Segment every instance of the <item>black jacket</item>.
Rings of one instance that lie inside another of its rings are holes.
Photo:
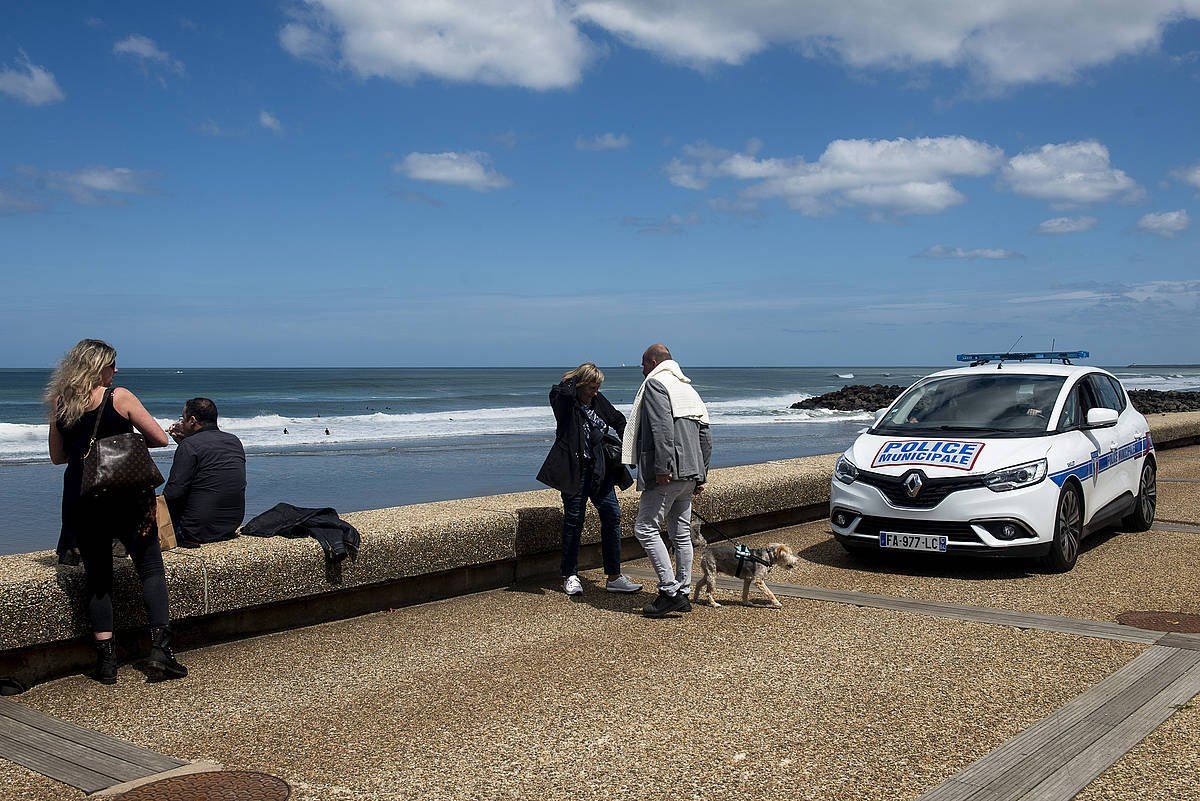
[[[582,484],[583,438],[582,411],[578,408],[575,380],[568,380],[551,388],[549,397],[556,421],[556,434],[555,441],[537,476],[537,480],[568,495],[578,495]],[[592,409],[623,439],[627,419],[601,393],[597,393],[592,402]],[[616,475],[612,475],[610,466],[608,479],[624,490],[633,484],[632,475],[626,466],[621,465]]]
[[[176,450],[167,483],[163,491],[174,526],[177,539],[187,543],[209,543],[231,538],[245,516],[246,460],[242,444],[236,436],[219,430],[215,426],[197,432],[184,439]]]
[[[282,536],[292,538],[312,537],[320,543],[329,562],[338,562],[357,553],[360,543],[360,534],[353,526],[341,519],[333,508],[301,508],[284,503],[280,503],[271,509],[253,518],[241,530],[242,535],[261,536]]]

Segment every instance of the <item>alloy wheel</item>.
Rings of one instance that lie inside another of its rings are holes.
[[[1143,469],[1141,478],[1139,495],[1142,515],[1148,524],[1153,521],[1156,509],[1156,474],[1152,465],[1147,464]]]
[[[1058,520],[1060,533],[1059,547],[1063,560],[1068,563],[1072,563],[1076,557],[1079,546],[1081,530],[1081,515],[1078,494],[1071,489],[1064,493],[1059,507]]]

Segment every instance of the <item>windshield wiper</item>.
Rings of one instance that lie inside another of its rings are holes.
[[[914,426],[910,427],[890,426],[884,426],[875,430],[884,431],[890,434],[907,435],[920,435],[930,433],[947,433],[951,432],[970,433],[1002,433],[1007,434],[1022,433],[1018,430],[1004,428],[957,425],[938,425],[936,426]]]
[[[947,425],[941,425],[928,428],[929,430],[940,431],[954,431],[977,432],[982,433],[987,432],[1012,433],[1015,429],[983,426]]]

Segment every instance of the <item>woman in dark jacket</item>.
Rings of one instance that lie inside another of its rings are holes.
[[[580,539],[584,523],[587,499],[591,500],[600,516],[603,563],[607,575],[606,590],[613,592],[637,592],[643,588],[620,573],[620,508],[614,487],[628,488],[633,482],[628,468],[621,464],[619,455],[613,460],[606,459],[605,437],[615,443],[618,452],[627,420],[599,391],[605,376],[594,363],[585,363],[563,375],[562,383],[551,388],[549,398],[556,420],[556,439],[537,477],[539,481],[560,491],[564,507],[562,571],[565,593],[577,596],[584,591],[577,574]]]

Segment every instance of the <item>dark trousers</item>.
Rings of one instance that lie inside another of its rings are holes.
[[[621,555],[620,508],[613,483],[604,479],[600,482],[596,492],[591,492],[594,479],[590,470],[586,470],[579,493],[574,495],[561,494],[564,508],[563,535],[563,547],[561,567],[562,577],[573,575],[577,572],[581,535],[584,525],[587,500],[591,500],[599,515],[601,522],[601,540],[604,568],[608,576],[620,574]]]
[[[155,531],[144,537],[140,532],[144,513],[141,499],[126,501],[122,499],[88,500],[80,500],[79,514],[78,543],[85,570],[88,611],[94,633],[114,630],[112,605],[113,567],[112,542],[115,538],[125,546],[141,582],[143,599],[149,624],[155,627],[167,626],[169,621],[168,594],[161,551]]]

